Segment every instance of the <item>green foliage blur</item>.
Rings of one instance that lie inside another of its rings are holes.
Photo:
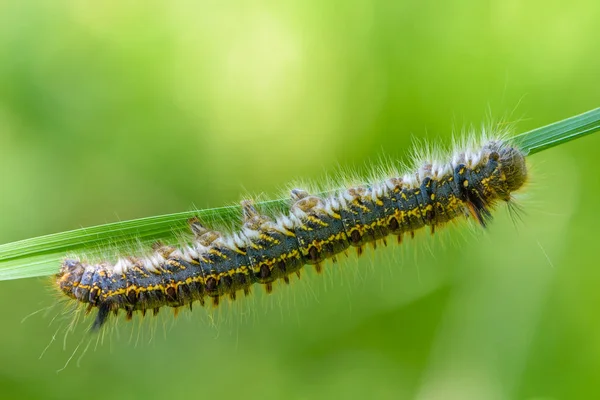
[[[450,144],[452,133],[493,120],[506,120],[520,133],[600,106],[598,33],[599,3],[591,0],[563,2],[499,0],[486,1],[230,1],[118,2],[120,1],[0,1],[0,243],[108,222],[235,203],[247,195],[275,198],[294,180],[318,181],[342,169],[365,172],[383,156],[407,162],[414,137]],[[84,331],[91,321],[88,317],[64,340],[68,318],[58,300],[48,278],[0,282],[0,397],[61,399],[162,398],[326,398],[511,399],[595,398],[600,397],[600,301],[597,241],[600,135],[594,135],[532,156],[532,181],[519,201],[526,212],[515,222],[504,207],[486,232],[463,225],[430,237],[425,232],[413,241],[328,266],[322,278],[310,271],[288,288],[278,284],[270,297],[257,287],[252,297],[210,311],[199,307],[174,319],[169,315],[143,322],[122,322],[106,336],[90,338]]]

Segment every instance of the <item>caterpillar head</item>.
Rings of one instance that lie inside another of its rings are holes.
[[[523,186],[527,180],[528,172],[525,156],[521,150],[503,141],[491,141],[484,147],[489,153],[489,160],[496,164],[496,170],[493,175],[497,178],[500,184],[494,186],[499,195],[506,200],[510,200],[510,194]]]

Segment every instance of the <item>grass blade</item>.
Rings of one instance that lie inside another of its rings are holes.
[[[587,135],[596,132],[600,129],[600,107],[576,116],[542,127],[533,130],[514,137],[514,142],[529,155],[537,153],[541,151]]]
[[[90,259],[98,258],[110,249],[114,249],[116,253],[123,253],[142,248],[148,248],[153,243],[159,241],[169,244],[177,243],[188,229],[187,220],[195,215],[202,220],[230,220],[239,218],[241,210],[238,206],[225,207],[177,213],[106,224],[43,236],[0,245],[0,280],[4,280],[51,275],[57,272],[61,260],[69,252],[85,253]],[[582,114],[513,137],[514,142],[530,155],[592,133],[600,130],[600,107]],[[280,199],[257,204],[258,209],[285,209],[288,200]]]

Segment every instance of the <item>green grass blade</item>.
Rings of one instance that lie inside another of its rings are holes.
[[[122,253],[143,247],[149,248],[151,244],[160,241],[169,244],[177,243],[188,230],[187,220],[195,215],[202,220],[234,220],[239,218],[241,212],[238,206],[226,207],[192,211],[144,218],[101,225],[43,236],[0,245],[0,280],[16,279],[51,275],[57,272],[61,260],[69,252],[83,253],[91,259],[97,259],[106,254],[108,249],[114,249],[115,253]],[[600,130],[600,107],[587,112],[513,137],[514,142],[530,155]],[[258,209],[284,209],[288,200],[280,199],[257,204]]]
[[[0,245],[0,280],[6,280],[50,275],[56,273],[61,261],[68,252],[84,253],[91,259],[97,259],[107,254],[107,249],[113,249],[117,252],[129,251],[144,248],[148,248],[154,243],[161,241],[166,244],[174,244],[189,230],[187,222],[189,218],[196,216],[203,220],[234,220],[242,214],[239,206],[229,206],[218,208],[192,211],[156,216],[106,224],[37,237]],[[285,206],[285,200],[275,200],[261,203],[257,205],[260,209],[277,209]]]
[[[584,136],[600,130],[600,107],[576,116],[524,133],[513,138],[514,142],[529,155],[531,155],[558,145]]]

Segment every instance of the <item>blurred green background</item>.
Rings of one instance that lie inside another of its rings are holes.
[[[412,136],[450,143],[450,135],[466,126],[504,117],[521,132],[600,106],[598,23],[600,4],[596,1],[347,1],[164,2],[20,1],[0,1],[0,243],[102,223],[234,203],[248,194],[278,197],[288,182],[298,179],[317,180],[341,167],[364,171],[383,154],[407,162]],[[600,134],[532,156],[532,182],[520,201],[526,211],[522,223],[513,223],[504,207],[489,230],[451,229],[432,239],[427,236],[327,268],[323,278],[310,273],[289,288],[277,287],[270,297],[257,290],[252,298],[208,312],[200,308],[177,319],[161,318],[142,328],[123,322],[116,332],[89,346],[83,328],[63,342],[61,308],[23,318],[58,301],[47,278],[0,282],[0,398],[15,398],[300,398],[539,399],[600,397],[600,301],[597,241]],[[57,374],[83,340],[67,368]]]

